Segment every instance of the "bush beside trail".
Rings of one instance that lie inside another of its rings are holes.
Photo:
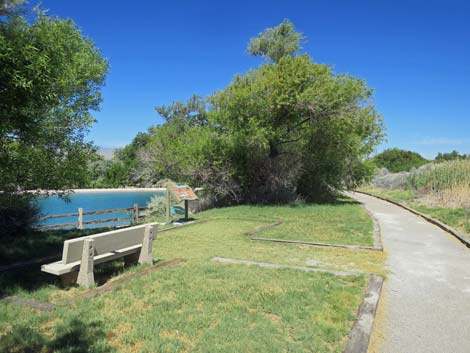
[[[430,162],[429,161],[416,152],[398,149],[397,147],[392,149],[388,149],[377,155],[372,159],[376,166],[380,168],[385,168],[390,171],[394,173],[403,172],[407,172],[414,168],[418,168]]]

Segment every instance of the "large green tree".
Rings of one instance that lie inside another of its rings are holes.
[[[104,82],[108,65],[92,41],[84,36],[72,21],[49,17],[39,12],[32,21],[28,21],[23,17],[10,11],[5,5],[13,1],[2,1],[3,10],[0,22],[0,166],[1,173],[0,189],[4,191],[31,189],[60,189],[81,186],[86,182],[86,165],[93,149],[90,143],[85,142],[85,136],[94,119],[89,110],[97,110],[102,99],[100,89]]]
[[[230,85],[210,98],[212,109],[211,116],[217,126],[222,127],[221,131],[231,137],[233,149],[232,160],[246,198],[252,196],[262,200],[279,192],[299,193],[308,198],[313,198],[329,189],[353,186],[362,180],[358,177],[364,175],[364,165],[362,161],[382,138],[382,121],[370,100],[372,92],[363,81],[347,75],[337,75],[327,66],[312,62],[308,55],[284,56],[276,64],[265,64],[243,76],[237,76]]]
[[[267,57],[269,61],[243,75],[239,75],[225,88],[208,97],[208,105],[198,99],[193,99],[186,103],[178,103],[157,109],[166,122],[151,129],[149,142],[139,154],[140,169],[154,174],[143,178],[155,180],[168,177],[174,180],[191,182],[195,185],[204,187],[211,196],[224,202],[283,202],[292,200],[300,196],[307,199],[318,199],[338,189],[352,187],[360,183],[371,174],[372,168],[366,159],[383,137],[382,117],[376,112],[372,99],[372,90],[367,87],[364,81],[348,75],[334,73],[329,66],[316,63],[307,55],[295,55],[302,37],[287,20],[278,26],[265,31],[251,41],[248,49],[250,53]]]

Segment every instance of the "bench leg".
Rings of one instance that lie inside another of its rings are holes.
[[[157,236],[157,226],[155,225],[150,226],[150,225],[145,228],[145,231],[142,245],[138,261],[141,264],[153,264],[152,249],[152,242]]]
[[[74,272],[67,273],[60,276],[61,283],[64,288],[69,287],[76,283],[77,282],[78,272],[76,271],[72,271]]]
[[[131,266],[137,264],[139,259],[140,253],[138,252],[131,254],[124,257],[124,265],[126,268]]]
[[[94,278],[94,272],[93,274],[94,266],[94,239],[85,239],[83,244],[82,257],[79,271],[77,281],[78,285],[85,288],[89,288],[95,285]]]

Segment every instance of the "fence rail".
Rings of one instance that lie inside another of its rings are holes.
[[[45,226],[41,226],[37,227],[36,228],[40,230],[44,230],[56,228],[60,228],[76,226],[78,224],[76,223],[63,223],[61,224],[57,224]]]
[[[150,209],[149,207],[141,207],[137,204],[134,204],[133,207],[113,209],[109,209],[83,212],[83,208],[78,208],[78,212],[72,213],[57,214],[44,216],[38,219],[41,221],[52,219],[62,218],[77,217],[77,221],[73,222],[38,226],[37,229],[41,230],[45,230],[57,228],[74,227],[81,230],[85,226],[83,225],[115,222],[119,222],[129,220],[130,224],[139,222],[137,221],[144,216],[139,211],[146,211]],[[105,214],[112,213],[121,213],[124,212],[133,212],[129,217],[117,217],[102,219],[84,220],[84,216]]]
[[[134,207],[129,207],[131,208],[123,208],[115,209],[101,210],[84,212],[81,214],[85,215],[98,214],[113,213],[122,212],[133,211],[134,209]]]
[[[69,217],[78,216],[78,213],[69,213],[67,214],[61,214],[49,215],[39,218],[39,220],[44,220],[56,218],[62,218]]]

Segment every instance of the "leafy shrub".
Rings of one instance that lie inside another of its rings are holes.
[[[166,196],[156,195],[151,197],[151,198],[147,204],[147,206],[149,209],[147,213],[148,216],[160,218],[166,217],[167,213],[167,201]]]
[[[147,204],[148,209],[147,215],[151,217],[166,218],[168,207],[167,194],[165,193],[163,194],[159,194],[151,197],[151,198]],[[177,184],[173,180],[169,179],[162,179],[157,182],[155,186],[162,188],[169,188],[174,186]],[[169,198],[170,196],[170,207],[180,202],[170,193]]]
[[[466,159],[470,160],[470,153],[469,155],[461,154],[455,150],[449,153],[438,153],[438,154],[435,159],[435,162],[443,162],[455,160],[461,160]]]
[[[8,237],[20,235],[23,235],[31,230],[33,226],[37,224],[39,220],[40,212],[39,208],[32,202],[32,197],[28,195],[21,195],[4,193],[0,195],[0,221],[1,237]]]
[[[415,152],[403,150],[396,148],[393,149],[388,149],[377,155],[373,159],[377,167],[384,168],[394,173],[406,171],[409,171],[413,168],[418,168],[430,162],[419,154]]]

